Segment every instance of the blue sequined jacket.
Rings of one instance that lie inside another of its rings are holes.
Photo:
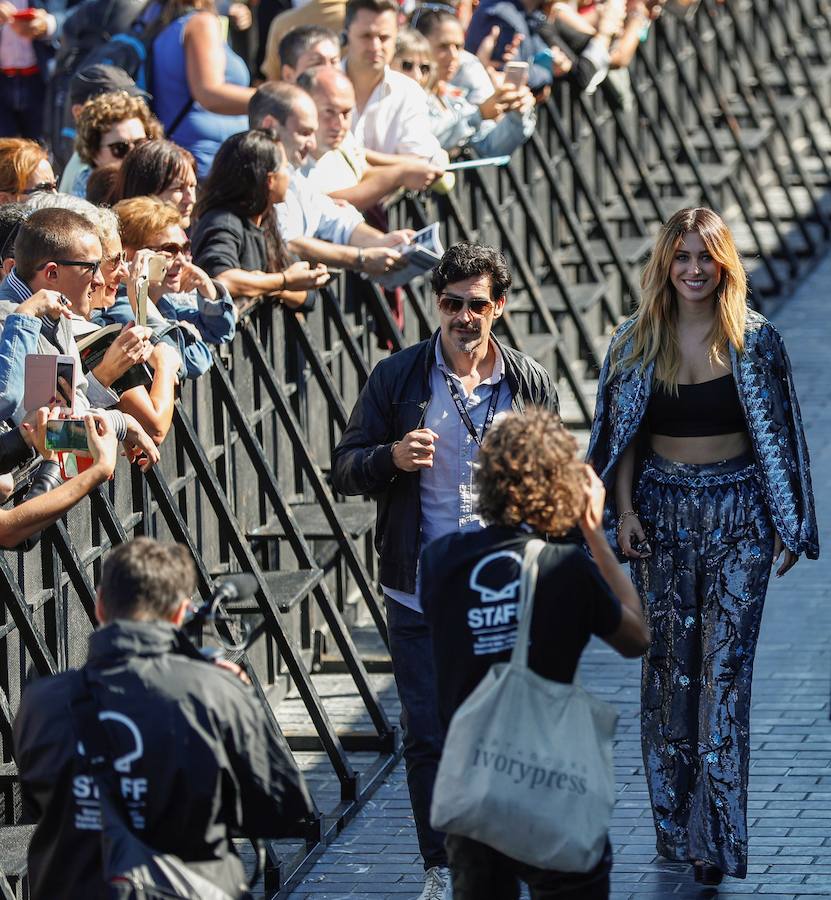
[[[788,549],[813,559],[818,558],[819,546],[807,447],[789,360],[781,337],[773,325],[757,312],[748,310],[745,332],[745,351],[740,355],[730,347],[731,365],[756,459],[760,470],[765,498],[774,526]],[[637,434],[645,415],[653,380],[654,362],[642,371],[638,365],[617,375],[607,384],[611,357],[608,353],[600,375],[595,414],[587,458],[607,486],[606,527],[613,547],[617,547],[615,536],[616,512],[613,489],[616,467],[623,452]],[[629,319],[620,326],[615,339],[632,328],[635,319]],[[631,338],[623,350],[624,356],[631,351]]]

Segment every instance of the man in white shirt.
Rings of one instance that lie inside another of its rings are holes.
[[[346,10],[345,27],[347,40],[342,64],[355,89],[356,105],[351,127],[359,144],[366,149],[368,161],[372,164],[384,164],[399,161],[391,157],[403,155],[414,156],[444,167],[448,157],[431,131],[426,95],[420,86],[406,76],[389,68],[394,52],[398,28],[399,5],[395,0],[349,0]]]
[[[272,131],[282,143],[293,171],[285,201],[276,205],[277,220],[282,238],[291,251],[303,259],[374,275],[385,273],[401,262],[401,254],[394,248],[408,241],[412,233],[409,229],[386,234],[368,225],[359,211],[349,204],[337,203],[319,190],[299,170],[316,146],[316,133],[318,129],[317,109],[309,94],[297,86],[278,82],[266,82],[256,91],[249,104],[249,120],[252,127]]]
[[[319,126],[316,135],[316,149],[312,151],[303,168],[304,174],[313,176],[316,187],[335,198],[348,201],[360,210],[366,210],[402,186],[413,191],[424,191],[443,173],[441,169],[422,159],[407,156],[392,165],[369,166],[366,155],[350,128],[356,101],[353,84],[340,68],[321,66],[308,69],[299,76],[298,84],[309,92],[317,108]]]

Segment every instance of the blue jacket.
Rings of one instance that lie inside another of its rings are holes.
[[[22,402],[25,368],[25,358],[27,354],[39,353],[38,343],[41,333],[42,322],[37,317],[16,313],[11,313],[6,316],[0,337],[0,420],[11,419]]]
[[[748,310],[745,332],[745,350],[740,356],[730,347],[731,365],[761,478],[764,496],[773,524],[788,550],[816,559],[820,553],[810,473],[809,456],[789,360],[780,335],[772,324],[757,312]],[[611,349],[601,370],[595,415],[587,458],[607,487],[606,527],[612,546],[616,547],[615,529],[617,516],[613,488],[617,463],[624,451],[636,436],[644,418],[651,392],[655,362],[642,371],[637,365],[617,375],[607,384]],[[612,345],[633,326],[635,319],[631,317],[619,327]],[[624,356],[631,352],[631,337],[622,348]]]

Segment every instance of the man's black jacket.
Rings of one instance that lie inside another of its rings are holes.
[[[345,431],[333,454],[332,481],[335,490],[346,495],[369,494],[378,500],[375,545],[380,557],[379,580],[387,587],[412,593],[415,589],[417,563],[420,550],[420,474],[399,471],[392,462],[392,444],[413,430],[422,427],[430,397],[430,371],[435,362],[435,345],[439,334],[438,330],[430,339],[393,354],[375,367],[359,396]],[[558,398],[548,372],[525,354],[497,343],[504,360],[506,381],[511,391],[513,411],[523,412],[527,406],[539,406],[558,413]]]
[[[242,830],[254,837],[276,837],[309,812],[312,804],[301,776],[269,725],[251,689],[218,667],[177,654],[174,628],[170,624],[118,620],[91,635],[87,667],[95,698],[102,709],[116,714],[103,722],[118,757],[115,761],[116,776],[135,821],[137,815],[147,823],[137,834],[154,849],[175,854],[186,861],[222,860],[234,852],[230,838]],[[38,822],[29,850],[30,887],[32,900],[54,900],[59,897],[96,898],[105,896],[101,870],[100,831],[94,829],[97,806],[83,760],[77,753],[71,704],[80,691],[80,672],[71,671],[34,682],[26,689],[14,727],[15,754],[22,781],[24,813]]]

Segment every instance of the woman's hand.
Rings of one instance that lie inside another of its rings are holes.
[[[88,413],[84,417],[89,453],[93,461],[93,467],[99,470],[105,481],[113,474],[116,463],[118,442],[114,431],[106,419],[99,415]]]
[[[774,566],[782,554],[782,563],[775,573],[777,577],[781,577],[785,574],[795,565],[798,560],[799,556],[785,546],[781,537],[777,531],[775,537],[773,562]]]
[[[46,423],[59,417],[60,407],[54,406],[50,408],[42,407],[29,414],[20,425],[24,434],[24,438],[28,444],[38,451],[44,461],[57,461],[57,453],[47,448],[45,443],[47,430]]]
[[[103,386],[108,387],[130,369],[135,363],[146,361],[152,351],[152,345],[150,341],[151,329],[143,326],[137,326],[131,323],[125,326],[117,337],[106,350],[101,362],[93,371],[96,378]]]
[[[322,286],[330,279],[326,265],[317,264],[312,268],[308,262],[299,261],[294,263],[283,271],[285,282],[284,290],[295,291],[312,290]]]
[[[216,300],[217,294],[216,286],[206,272],[190,261],[185,261],[181,267],[181,283],[180,290],[183,292],[188,292],[195,289],[202,296],[210,300]]]
[[[627,558],[638,559],[646,557],[650,555],[649,553],[641,553],[634,549],[633,542],[639,544],[646,542],[646,536],[638,517],[633,513],[625,517],[618,527],[617,532],[617,538],[620,549]]]
[[[147,265],[150,259],[155,255],[154,251],[144,248],[137,251],[129,264],[126,282],[127,295],[134,313],[136,312],[137,306],[137,282],[140,277],[147,275]]]

